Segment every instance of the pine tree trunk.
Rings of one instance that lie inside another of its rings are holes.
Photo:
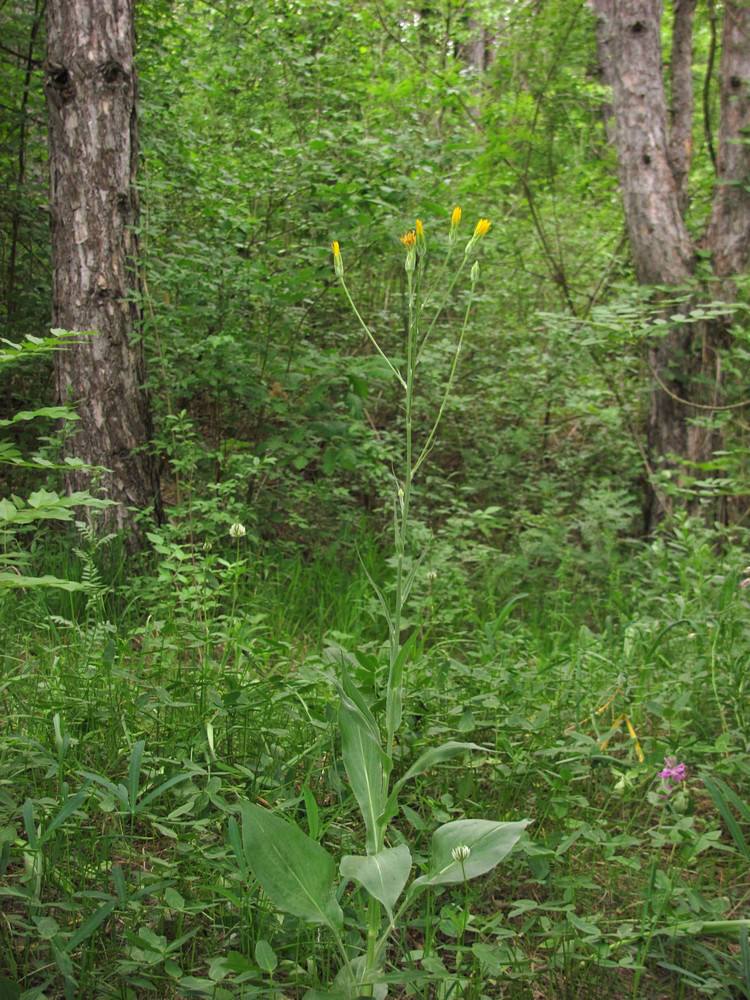
[[[126,528],[128,550],[136,550],[142,541],[134,525],[134,510],[152,509],[160,516],[159,480],[149,446],[152,428],[149,398],[146,390],[143,346],[137,335],[139,324],[137,254],[138,197],[135,183],[138,152],[137,121],[138,80],[134,64],[133,0],[48,0],[45,88],[49,114],[50,199],[53,284],[53,325],[67,330],[98,332],[56,355],[56,376],[59,399],[72,404],[80,417],[66,447],[69,454],[107,472],[71,471],[69,485],[74,490],[97,486],[118,505],[105,510],[98,526],[102,529]]]
[[[722,430],[709,422],[722,400],[721,358],[729,343],[728,323],[724,318],[687,322],[692,305],[701,300],[734,301],[731,277],[746,269],[750,247],[750,196],[745,180],[750,172],[750,152],[744,135],[750,121],[750,7],[737,3],[725,2],[721,74],[721,128],[712,220],[700,244],[701,252],[711,251],[714,277],[700,292],[694,278],[698,246],[688,231],[684,216],[689,200],[688,180],[692,148],[692,29],[696,0],[674,0],[669,105],[662,70],[661,32],[662,0],[595,0],[600,52],[607,52],[612,85],[620,179],[628,231],[638,282],[683,291],[690,285],[693,299],[679,306],[687,321],[674,324],[649,350],[652,383],[648,427],[648,447],[652,473],[664,468],[675,474],[710,462],[723,445]],[[647,511],[648,530],[672,510],[672,504],[655,484]],[[719,496],[708,516],[723,518],[724,502]],[[694,497],[685,503],[689,511],[697,507]],[[654,303],[672,296],[661,291]],[[679,312],[672,302],[666,315]]]

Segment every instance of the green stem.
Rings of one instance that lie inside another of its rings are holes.
[[[415,308],[412,271],[407,271],[409,316],[407,342],[407,368],[405,410],[406,456],[403,487],[399,487],[398,496],[400,511],[400,522],[397,513],[396,530],[397,564],[395,606],[392,617],[393,625],[390,638],[390,662],[387,689],[386,717],[389,721],[388,725],[386,753],[392,759],[394,731],[391,721],[395,718],[394,705],[401,697],[402,683],[395,683],[395,665],[399,653],[404,583],[404,565],[412,476],[412,417],[418,324]]]
[[[353,980],[353,972],[351,968],[350,960],[343,942],[339,934],[330,926],[336,946],[351,977]]]
[[[472,285],[470,296],[464,318],[463,325],[457,346],[442,402],[435,421],[426,442],[412,471],[412,476],[414,476],[427,455],[440,423],[452,386],[464,337],[467,327],[470,310],[472,305],[474,286]]]
[[[722,729],[725,734],[728,731],[725,713],[718,691],[716,676],[716,647],[721,628],[721,624],[717,625],[711,649],[711,673],[712,685],[716,703],[719,711],[722,722]]]
[[[345,283],[345,279],[341,277],[340,282],[349,303],[354,313],[368,337],[383,360],[385,361],[392,373],[403,387],[406,388],[406,383],[401,375],[382,350],[378,344],[375,338],[356,307]]]
[[[433,330],[449,296],[462,273],[468,260],[468,256],[466,253],[456,273],[448,286],[442,299],[436,309],[433,319],[424,336],[415,361],[419,362],[429,338]],[[439,279],[446,269],[451,250],[449,249],[448,253],[442,267],[435,280],[433,288],[437,287]],[[425,308],[430,296],[431,292],[429,292],[422,309]]]
[[[374,897],[370,895],[368,906],[368,922],[367,941],[366,960],[365,967],[367,972],[374,970],[376,966],[379,953],[378,944],[378,939],[381,923],[381,903]],[[373,992],[373,984],[367,984],[365,996],[372,996]]]

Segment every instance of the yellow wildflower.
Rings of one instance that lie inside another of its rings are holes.
[[[341,257],[340,249],[338,241],[333,241],[331,245],[334,256],[334,268],[336,276],[340,278],[343,276],[343,263]]]
[[[406,249],[406,253],[405,268],[407,272],[413,272],[416,264],[416,235],[415,231],[409,231],[399,238]]]
[[[456,206],[453,210],[451,217],[449,239],[449,244],[451,247],[455,246],[458,239],[458,228],[461,218],[462,213],[460,207]]]
[[[418,254],[423,255],[426,253],[426,242],[422,223],[420,219],[416,219],[416,245]]]
[[[488,219],[480,219],[476,225],[474,233],[475,237],[481,237],[485,235],[489,231],[491,224]]]

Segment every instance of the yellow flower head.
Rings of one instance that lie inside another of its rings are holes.
[[[334,256],[334,268],[336,276],[339,277],[343,277],[343,263],[341,257],[340,249],[338,241],[333,241],[331,246]]]
[[[462,213],[460,207],[456,206],[453,210],[451,217],[449,237],[449,246],[454,247],[458,239],[458,228],[461,218]]]
[[[414,248],[416,244],[416,235],[415,231],[409,231],[400,237],[401,242],[405,246],[408,251]]]
[[[426,252],[426,242],[422,223],[420,219],[416,219],[416,242],[417,250],[420,255],[424,255]]]
[[[474,237],[481,237],[485,235],[489,231],[491,224],[488,219],[480,219],[477,224],[475,228]]]

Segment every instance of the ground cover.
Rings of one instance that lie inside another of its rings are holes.
[[[388,951],[389,995],[427,997],[748,996],[748,805],[747,615],[741,547],[717,549],[714,535],[687,521],[653,543],[613,551],[606,578],[548,570],[544,587],[534,566],[514,580],[500,577],[495,566],[443,594],[439,575],[422,581],[427,616],[408,668],[402,737],[394,751],[394,771],[403,774],[424,748],[447,740],[470,741],[482,748],[424,770],[411,785],[393,825],[390,845],[408,844],[417,868],[427,866],[431,833],[440,825],[466,817],[532,821],[513,852],[483,879],[436,887],[404,914]],[[334,677],[344,649],[363,696],[375,704],[384,664],[369,584],[351,545],[328,563],[257,558],[227,533],[212,555],[239,569],[211,599],[189,603],[206,588],[204,549],[176,575],[157,571],[113,595],[89,574],[89,594],[20,590],[4,599],[0,742],[2,984],[5,996],[287,996],[323,989],[342,961],[324,931],[271,906],[229,833],[241,799],[272,808],[330,850],[350,850],[362,830],[351,787],[341,765]],[[351,881],[342,893],[346,945],[354,951],[362,944],[366,905]],[[364,545],[377,571],[377,538]],[[442,604],[451,610],[449,626],[440,624]]]

